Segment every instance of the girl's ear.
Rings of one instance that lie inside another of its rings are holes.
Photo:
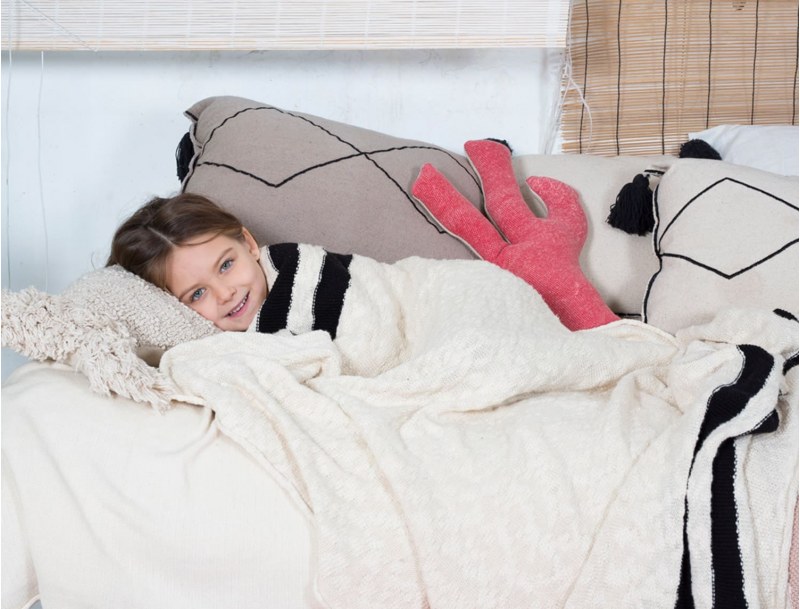
[[[243,227],[242,231],[242,235],[247,246],[251,254],[258,260],[260,259],[260,249],[256,241],[252,235],[247,229]]]

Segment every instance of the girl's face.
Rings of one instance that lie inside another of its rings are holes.
[[[202,235],[185,245],[174,248],[167,260],[166,269],[166,287],[178,299],[223,330],[230,331],[243,331],[247,329],[267,296],[267,287],[265,275],[259,263],[259,248],[250,233],[244,230],[244,241],[225,235]]]

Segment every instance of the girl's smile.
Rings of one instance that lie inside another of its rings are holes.
[[[259,248],[251,234],[245,229],[241,240],[227,235],[203,235],[189,243],[174,248],[167,259],[166,270],[166,288],[181,301],[223,330],[234,331],[243,331],[248,328],[266,297],[268,292],[265,275],[259,263]]]

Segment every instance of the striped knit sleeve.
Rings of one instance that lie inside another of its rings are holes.
[[[326,331],[335,339],[346,295],[350,285],[350,274],[349,267],[353,256],[331,253],[319,247],[305,244],[284,243],[270,246],[268,250],[268,262],[278,274],[269,293],[259,312],[255,330],[264,333],[273,333],[286,328],[295,335],[316,330]]]

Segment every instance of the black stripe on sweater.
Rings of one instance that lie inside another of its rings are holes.
[[[274,333],[287,327],[289,310],[291,306],[293,288],[299,260],[299,249],[297,244],[292,243],[276,244],[269,247],[269,256],[278,273],[277,278],[259,312],[256,330],[262,333]]]
[[[320,275],[320,280],[315,294],[313,308],[313,329],[326,331],[335,339],[344,303],[345,294],[350,285],[350,279],[349,266],[352,260],[352,256],[332,253],[326,253]]]
[[[744,589],[744,576],[738,535],[736,502],[734,490],[736,460],[734,438],[730,438],[721,444],[712,464],[711,502],[712,524],[711,536],[712,556],[711,561],[714,608],[746,609],[747,605]],[[710,398],[695,446],[692,465],[701,447],[712,432],[741,413],[751,398],[763,388],[775,364],[774,358],[762,348],[751,345],[740,345],[739,349],[743,356],[743,364],[738,378],[732,384],[717,387]],[[675,608],[688,609],[695,607],[691,585],[691,559],[688,540],[688,495],[684,505],[683,544],[683,555]],[[771,415],[752,429],[750,433],[763,433],[777,428],[777,415]]]

